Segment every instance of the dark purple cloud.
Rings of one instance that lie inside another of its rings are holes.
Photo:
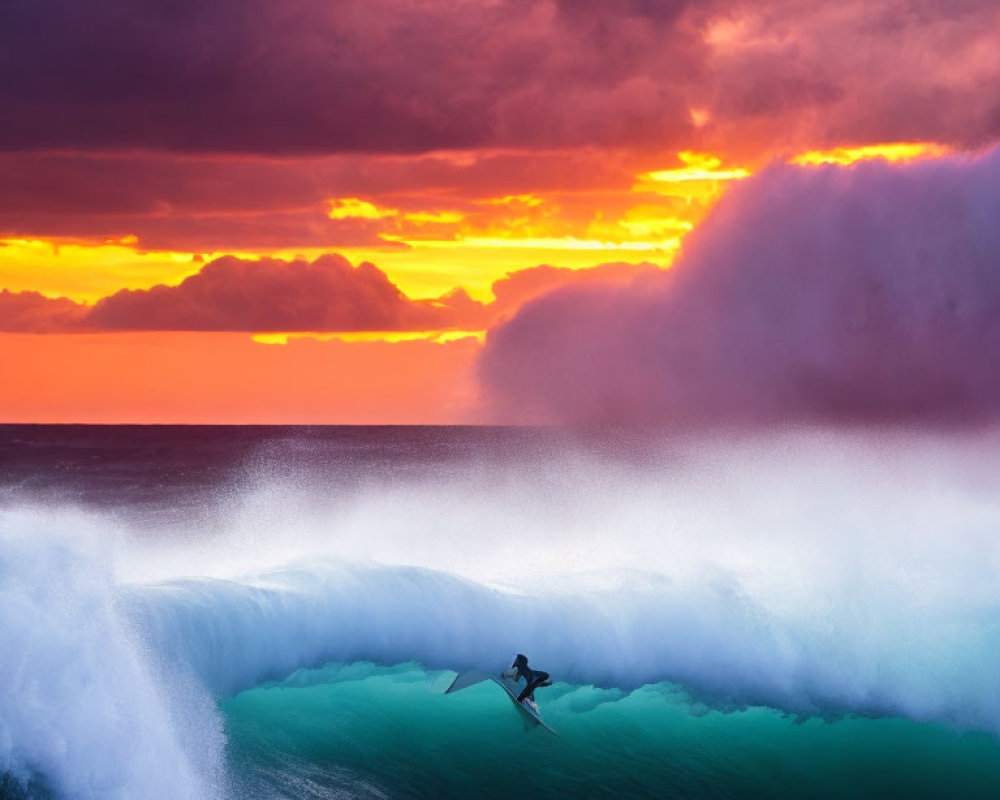
[[[595,159],[594,154],[580,151],[531,155],[484,151],[464,156],[384,156],[283,159],[252,157],[189,156],[158,153],[103,154],[69,153],[0,153],[0,238],[51,238],[98,242],[134,235],[137,249],[192,252],[262,251],[299,248],[390,247],[381,234],[410,235],[436,231],[424,222],[419,232],[399,218],[332,220],[326,214],[336,198],[362,198],[404,212],[457,212],[468,216],[473,225],[501,219],[505,208],[476,201],[526,192],[565,191],[570,198],[594,189],[614,190],[627,197],[635,167],[623,156]]]
[[[102,216],[30,214],[14,212],[4,215],[0,223],[7,227],[0,237],[53,239],[99,245],[110,241],[126,241],[138,251],[176,251],[198,254],[243,250],[262,252],[303,248],[318,250],[357,247],[377,249],[408,249],[409,245],[385,239],[382,235],[390,227],[375,220],[331,220],[322,208],[264,213],[222,212],[196,215],[168,212],[141,217],[106,215]]]
[[[44,333],[65,331],[79,328],[88,309],[85,305],[76,303],[68,298],[48,298],[36,292],[12,292],[5,289],[0,292],[0,331],[8,332]]]
[[[124,290],[98,301],[86,317],[87,326],[107,330],[297,331],[341,331],[435,329],[454,327],[455,317],[447,306],[409,300],[375,265],[366,262],[354,267],[344,257],[330,254],[319,257],[313,262],[300,261],[287,262],[277,259],[243,260],[228,255],[209,263],[175,287],[160,285],[148,290]]]
[[[687,240],[677,264],[666,273],[644,275],[626,286],[564,288],[528,304],[509,323],[490,333],[481,363],[482,377],[499,415],[575,422],[744,423],[795,421],[903,421],[916,419],[963,422],[997,417],[1000,409],[1000,148],[978,157],[956,157],[901,166],[872,162],[816,168],[774,166],[733,188]]]
[[[692,46],[673,27],[683,2],[662,3],[663,13],[643,3],[625,4],[611,14],[594,4],[554,6],[541,0],[197,0],[93,0],[7,0],[0,8],[0,100],[6,112],[0,145],[13,149],[150,147],[190,151],[299,152],[372,151],[410,152],[517,142],[527,144],[618,141],[626,125],[643,123],[627,139],[675,138],[687,125],[681,92],[656,81],[684,71]],[[662,71],[642,88],[633,83],[653,66]],[[545,105],[529,107],[536,97],[545,97]]]
[[[975,143],[1000,134],[1000,104],[994,91],[1000,72],[995,52],[998,11],[994,0],[803,3],[796,0],[661,0],[336,0],[6,0],[0,6],[0,103],[4,110],[0,149],[161,149],[201,153],[252,152],[262,153],[407,152],[483,147],[556,148],[587,145],[682,149],[713,144],[759,154],[779,143],[932,138],[957,144]],[[700,132],[691,125],[690,107],[708,109],[711,123]]]

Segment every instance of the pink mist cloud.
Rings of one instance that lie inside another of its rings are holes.
[[[583,423],[744,424],[821,421],[873,422],[927,420],[958,424],[996,417],[1000,411],[1000,234],[1000,148],[977,157],[956,157],[899,167],[875,161],[849,167],[802,168],[777,165],[734,188],[686,241],[680,258],[668,273],[641,276],[628,285],[566,288],[528,303],[510,322],[490,333],[481,363],[481,375],[498,416]]]

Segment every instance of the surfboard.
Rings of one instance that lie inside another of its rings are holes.
[[[488,673],[477,671],[470,671],[459,673],[445,691],[445,693],[453,693],[485,681],[490,680],[492,676]]]
[[[535,726],[540,726],[554,735],[559,735],[543,721],[540,715],[527,706],[517,700],[521,688],[515,681],[478,671],[470,671],[458,674],[444,693],[452,693],[486,681],[492,681],[502,688],[515,706],[528,722]]]
[[[552,728],[543,721],[540,715],[517,699],[520,689],[516,683],[507,679],[499,677],[491,677],[491,680],[502,688],[520,712],[528,719],[537,726],[540,726],[553,735],[558,735]]]

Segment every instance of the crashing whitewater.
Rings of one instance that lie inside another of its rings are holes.
[[[488,796],[485,785],[558,798],[568,785],[641,796],[773,796],[827,786],[828,796],[868,796],[900,787],[872,776],[887,764],[853,776],[851,765],[900,752],[914,756],[909,791],[931,796],[942,787],[986,797],[1000,785],[995,735],[1000,734],[1000,601],[996,439],[879,439],[810,433],[769,440],[674,446],[625,462],[571,448],[517,470],[461,469],[336,492],[261,469],[182,536],[137,531],[128,515],[8,500],[0,519],[0,796],[95,798],[365,797]],[[504,698],[484,688],[445,697],[435,691],[451,670],[494,669],[521,650],[558,680],[539,700],[560,739],[543,742],[521,731]]]

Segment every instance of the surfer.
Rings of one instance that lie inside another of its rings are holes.
[[[528,660],[526,656],[518,653],[509,669],[503,673],[503,677],[517,680],[523,678],[527,684],[517,698],[518,702],[530,704],[537,712],[537,704],[534,698],[534,692],[535,688],[550,686],[551,682],[549,673],[543,671],[531,669],[528,665]]]

